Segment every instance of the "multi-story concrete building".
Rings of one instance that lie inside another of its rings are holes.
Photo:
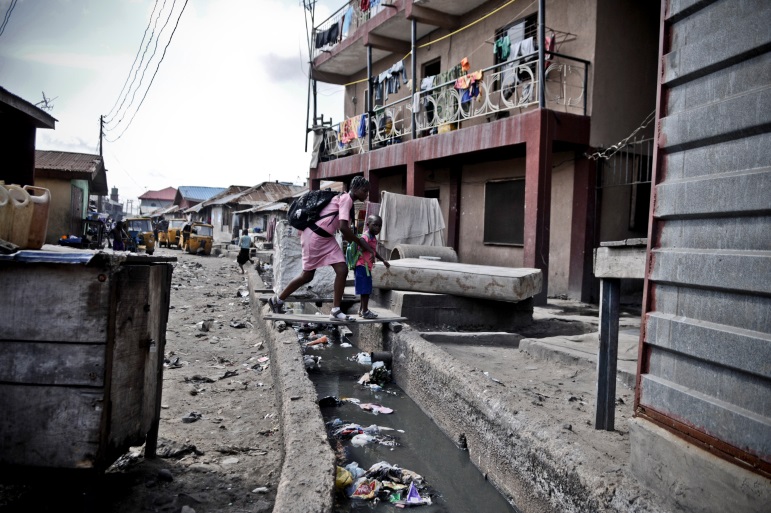
[[[655,106],[659,8],[658,2],[553,0],[534,2],[490,0],[404,0],[345,3],[328,19],[314,26],[312,72],[314,80],[345,85],[344,121],[324,126],[319,112],[313,124],[321,145],[318,165],[310,170],[311,189],[322,180],[349,181],[355,174],[364,174],[372,184],[370,200],[377,203],[380,191],[438,198],[446,222],[445,239],[464,263],[543,269],[545,287],[535,302],[544,302],[546,295],[597,301],[591,270],[591,250],[597,240],[616,240],[646,236],[651,158],[648,148],[624,147],[625,175],[612,174],[606,165],[598,184],[595,149],[609,147],[632,134],[641,139],[653,129],[634,131],[651,120]]]
[[[644,2],[600,0],[552,0],[527,3],[510,0],[382,0],[378,2],[349,2],[313,29],[312,78],[345,86],[345,121],[333,125],[314,115],[320,161],[309,171],[312,188],[322,179],[344,181],[359,173],[370,178],[373,202],[381,191],[439,198],[446,224],[446,239],[464,263],[541,268],[544,273],[544,295],[595,300],[589,255],[596,242],[648,236],[648,242],[631,463],[639,480],[667,495],[667,508],[673,511],[765,511],[771,495],[769,377],[770,232],[769,67],[771,4],[762,0],[721,0]]]

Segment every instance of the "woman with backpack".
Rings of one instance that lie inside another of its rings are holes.
[[[269,299],[268,303],[274,313],[284,313],[284,300],[299,288],[313,280],[316,269],[329,265],[335,270],[333,297],[333,307],[330,314],[330,320],[354,321],[355,318],[345,315],[340,308],[348,271],[345,255],[333,235],[338,229],[346,241],[359,245],[363,252],[374,253],[374,249],[355,235],[351,228],[353,205],[355,200],[362,201],[367,199],[369,192],[369,181],[362,176],[355,176],[351,182],[348,193],[344,193],[334,197],[324,208],[314,226],[315,230],[309,227],[303,230],[301,237],[303,272],[296,277],[277,295]]]

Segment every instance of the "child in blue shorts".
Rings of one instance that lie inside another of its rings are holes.
[[[372,291],[372,283],[371,270],[374,265],[374,254],[369,252],[364,252],[359,257],[354,268],[355,288],[355,293],[361,296],[359,316],[365,319],[372,319],[377,318],[377,314],[369,310],[368,304],[370,295]],[[362,236],[363,241],[370,245],[373,249],[375,254],[384,264],[387,269],[390,265],[377,251],[377,236],[380,232],[382,228],[382,220],[380,216],[376,215],[372,215],[367,218],[366,229]]]

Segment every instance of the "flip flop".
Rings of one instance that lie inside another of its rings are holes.
[[[339,308],[336,313],[334,310],[330,313],[330,320],[336,320],[341,321],[352,322],[356,321],[356,319],[343,313]]]

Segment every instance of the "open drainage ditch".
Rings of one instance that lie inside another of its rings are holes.
[[[316,388],[321,410],[339,466],[357,472],[354,462],[364,471],[383,461],[398,469],[392,470],[381,467],[380,474],[400,474],[399,469],[416,473],[423,478],[415,480],[416,486],[409,497],[431,503],[420,506],[420,511],[456,513],[484,511],[488,513],[517,512],[471,462],[467,451],[458,448],[433,422],[395,383],[389,381],[381,386],[359,384],[360,379],[373,368],[364,355],[345,337],[340,339],[333,330],[318,331],[324,328],[323,324],[318,326],[308,325],[298,329],[298,337],[303,344],[320,335],[328,336],[330,343],[307,346],[304,350],[310,377]],[[373,484],[370,479],[343,474],[339,478],[347,484],[336,495],[335,512],[362,511],[392,511],[396,508],[413,506],[396,501],[408,501],[409,488],[394,490],[386,478]],[[372,499],[350,498],[352,491],[365,495],[368,490],[365,482],[379,489]],[[402,476],[402,483],[411,480]],[[321,357],[317,365],[314,357]]]

